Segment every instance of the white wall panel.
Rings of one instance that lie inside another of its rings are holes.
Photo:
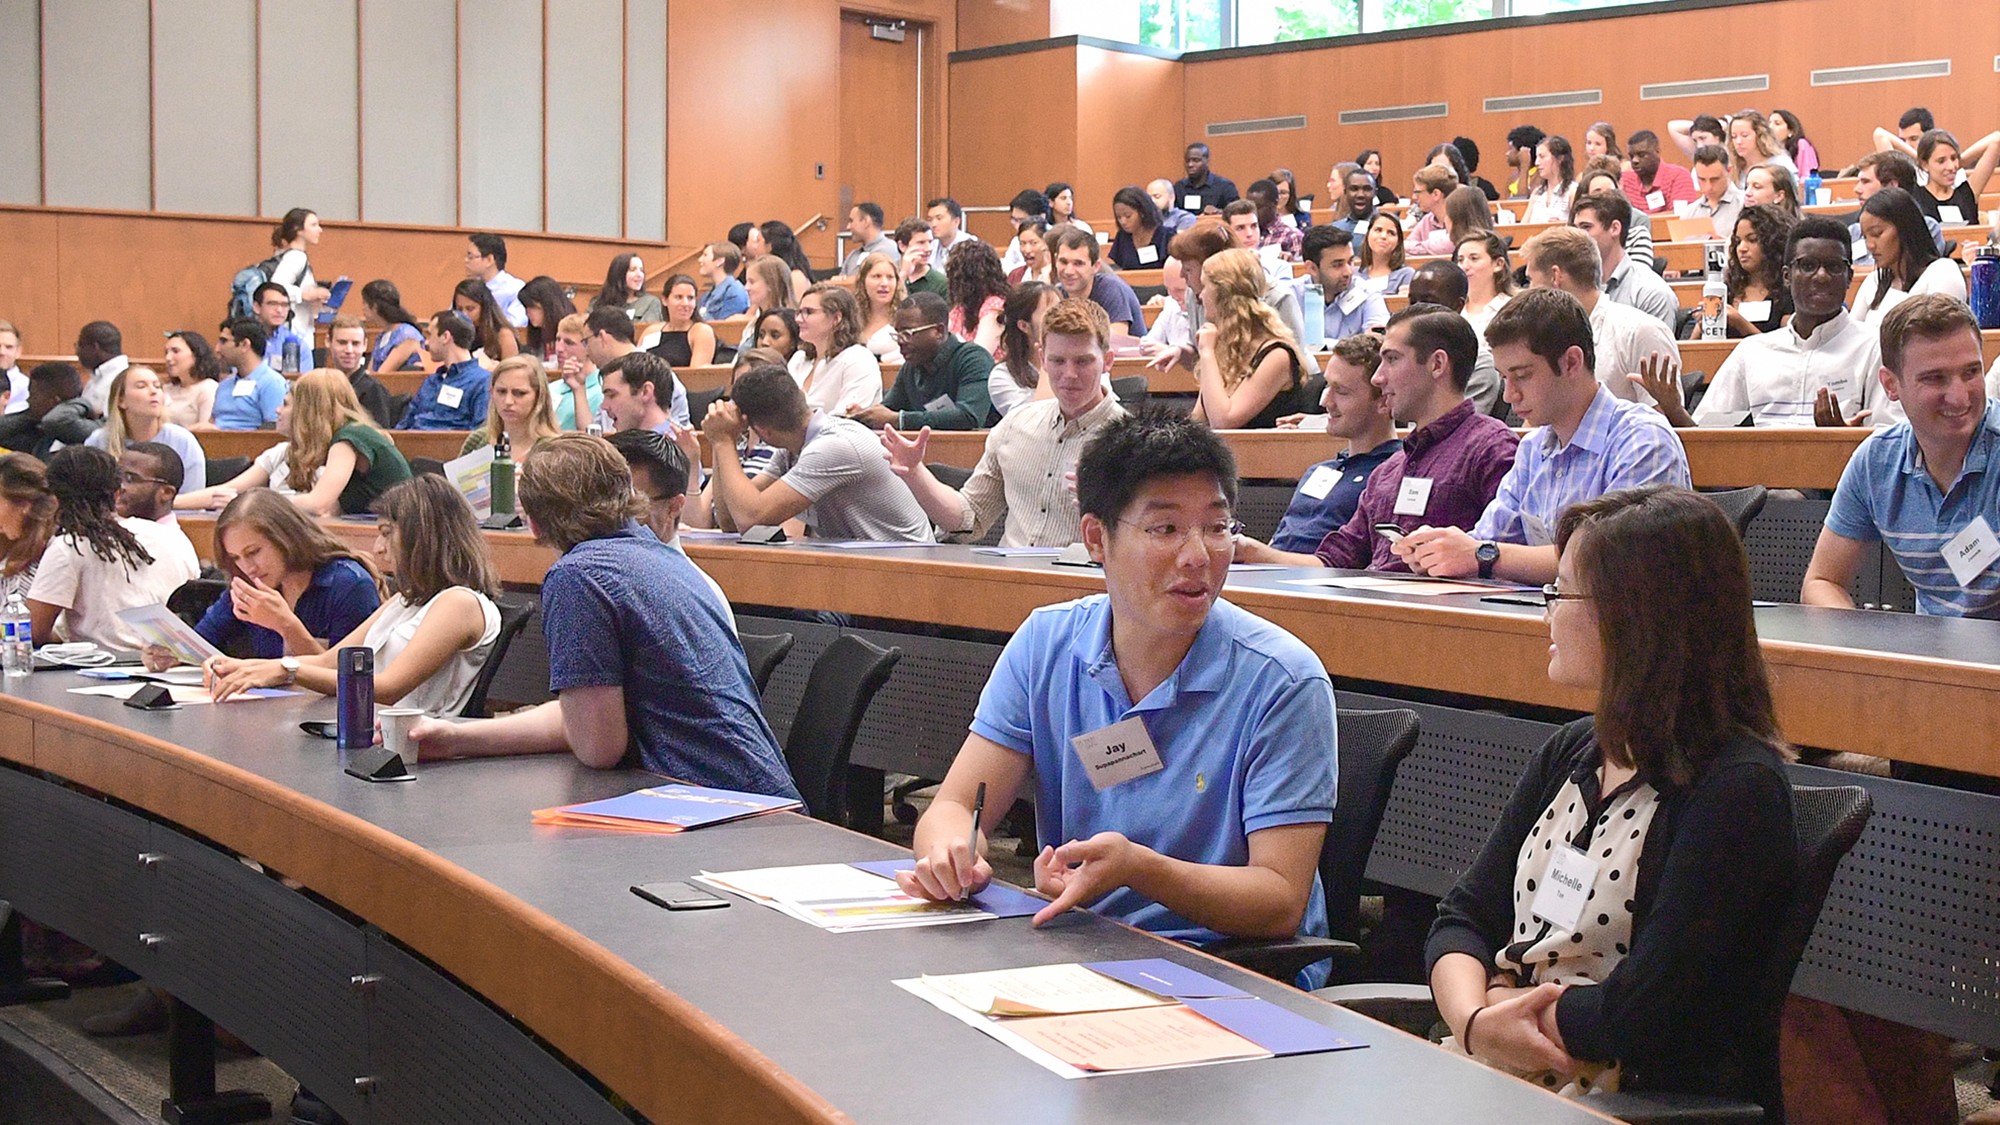
[[[616,236],[620,233],[624,85],[620,67],[623,26],[623,0],[565,0],[555,7],[549,26],[547,192],[548,229],[554,232]]]
[[[152,37],[155,176],[155,206],[157,210],[241,215],[258,214],[257,171],[256,0],[154,0]]]
[[[148,3],[144,0],[44,0],[41,9],[47,97],[44,118],[48,204],[145,210],[151,206],[150,128],[148,119],[150,68]]]
[[[451,226],[457,224],[457,88],[454,46],[456,13],[455,0],[359,0],[362,217],[371,222],[402,222]]]
[[[461,223],[469,228],[535,230],[542,226],[542,182],[538,173],[542,158],[542,0],[478,0],[463,6],[459,33],[461,89],[459,152]],[[556,14],[571,6],[571,0],[557,0]]]
[[[352,220],[358,217],[360,176],[357,109],[357,0],[260,0],[261,67],[257,83],[262,96],[261,149],[263,196],[260,213],[280,215],[296,205],[311,208],[324,219]]]
[[[626,235],[634,239],[665,240],[666,96],[666,0],[627,0],[626,111]]]
[[[0,202],[31,204],[41,203],[40,120],[40,41],[38,5],[20,0],[0,3],[0,107],[6,107],[0,114]]]

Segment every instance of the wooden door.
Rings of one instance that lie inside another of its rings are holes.
[[[872,201],[882,205],[886,229],[891,232],[902,219],[921,213],[920,176],[922,138],[928,133],[920,88],[924,25],[902,24],[902,41],[877,37],[874,28],[900,22],[843,11],[840,56],[840,185],[838,214],[828,216],[836,230],[844,226],[849,208],[857,202]]]

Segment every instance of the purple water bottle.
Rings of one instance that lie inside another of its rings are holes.
[[[1971,267],[1969,293],[1972,310],[1981,329],[2000,329],[2000,247],[1985,246],[1979,248]]]
[[[340,648],[337,654],[337,747],[344,751],[366,749],[374,743],[375,702],[373,678],[375,652],[366,645]]]

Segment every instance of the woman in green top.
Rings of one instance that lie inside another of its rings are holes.
[[[593,308],[603,305],[621,308],[637,323],[648,324],[665,320],[661,298],[646,292],[647,276],[644,260],[637,254],[618,254],[612,259],[602,288],[592,303]]]
[[[518,462],[537,444],[559,435],[548,373],[541,361],[527,354],[521,354],[500,363],[492,373],[489,394],[489,408],[485,426],[468,434],[460,452],[461,456],[494,443],[504,426],[509,438],[511,456]]]
[[[289,440],[271,448],[235,479],[194,493],[183,506],[221,508],[242,491],[263,485],[288,494],[303,510],[316,516],[365,513],[385,490],[413,475],[409,465],[388,434],[363,410],[344,372],[321,368],[300,376],[280,407],[276,429]]]

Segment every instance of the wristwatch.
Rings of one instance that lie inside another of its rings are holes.
[[[282,686],[289,686],[294,683],[301,663],[298,658],[290,656],[280,658],[279,663],[284,675]]]
[[[1482,579],[1490,579],[1493,575],[1494,568],[1499,558],[1499,551],[1496,542],[1487,541],[1479,544],[1474,554],[1478,564],[1478,577]]]

